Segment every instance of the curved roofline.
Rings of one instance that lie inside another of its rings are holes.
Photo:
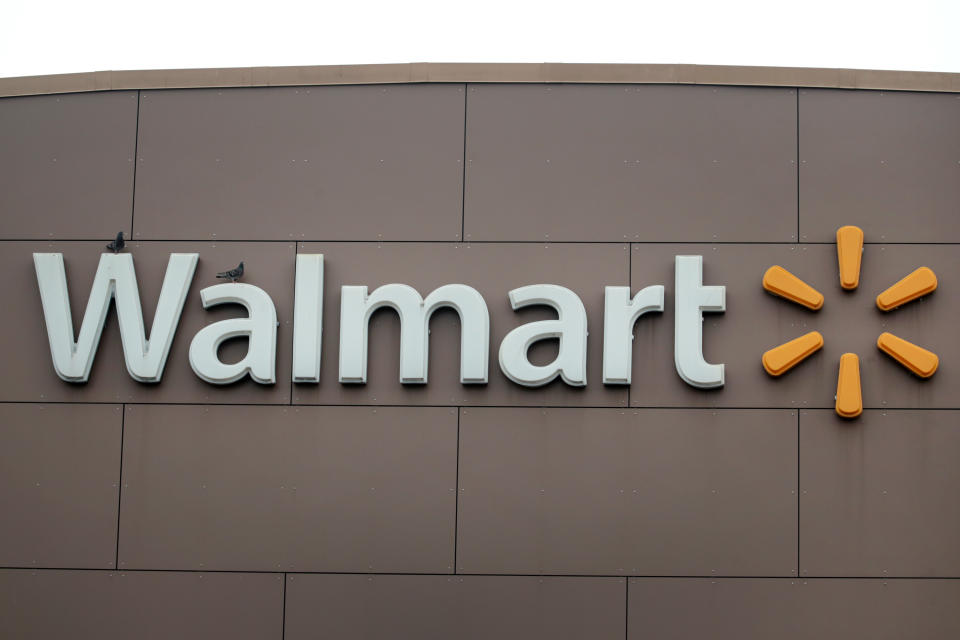
[[[152,89],[346,85],[416,83],[567,83],[693,84],[890,90],[899,91],[960,92],[960,73],[818,68],[666,64],[495,63],[406,63],[388,64],[152,70],[127,70],[0,78],[0,97],[119,90]]]

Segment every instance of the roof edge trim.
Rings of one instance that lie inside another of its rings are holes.
[[[960,73],[788,67],[736,66],[671,64],[494,63],[406,63],[388,64],[145,70],[127,70],[0,78],[0,97],[120,90],[294,86],[420,83],[529,83],[686,84],[863,89],[901,91],[960,92]]]

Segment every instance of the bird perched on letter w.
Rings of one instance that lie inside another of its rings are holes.
[[[106,248],[116,253],[123,250],[125,246],[125,243],[123,231],[117,233],[115,240],[110,243],[106,245]]]
[[[228,279],[232,282],[237,282],[242,276],[244,272],[244,263],[241,261],[237,267],[233,269],[223,272],[217,273],[216,277],[223,279]]]

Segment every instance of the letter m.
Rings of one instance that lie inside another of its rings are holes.
[[[370,295],[366,286],[342,286],[341,291],[340,347],[339,377],[340,383],[367,383],[367,357],[368,327],[371,315],[379,308],[391,308],[398,313],[400,320],[400,382],[404,384],[426,384],[428,375],[429,321],[432,314],[441,307],[453,308],[459,314],[461,326],[461,356],[460,381],[464,384],[486,384],[488,377],[489,334],[489,315],[484,299],[474,288],[461,284],[447,284],[436,289],[424,299],[413,287],[402,284],[390,284],[379,287]]]

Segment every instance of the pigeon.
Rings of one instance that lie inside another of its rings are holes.
[[[229,279],[233,282],[237,282],[238,279],[241,278],[244,272],[244,263],[241,261],[237,267],[233,269],[223,272],[217,273],[216,277],[223,279]]]
[[[125,245],[124,235],[122,231],[116,234],[116,238],[110,243],[106,245],[106,248],[116,253],[124,249]]]

